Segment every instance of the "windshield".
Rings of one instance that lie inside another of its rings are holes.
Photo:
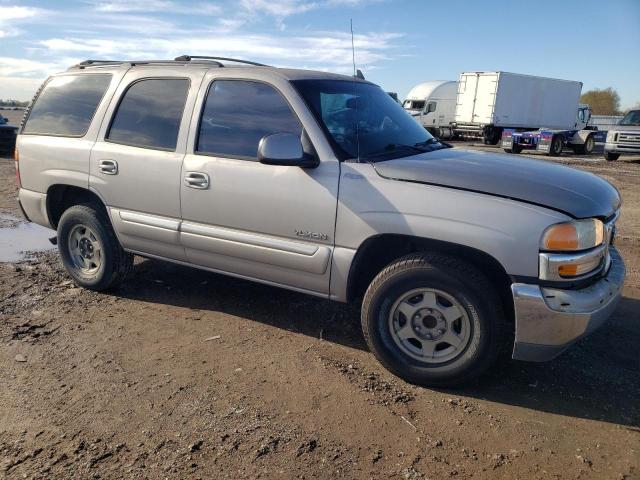
[[[405,109],[416,110],[420,110],[424,109],[425,104],[425,100],[405,100],[404,105],[403,105]]]
[[[369,83],[344,80],[301,80],[292,82],[313,112],[330,139],[338,157],[343,160],[350,159],[358,159],[362,161],[378,161],[418,154],[448,147],[435,139],[420,125],[397,103],[379,87]]]
[[[634,110],[629,112],[628,112],[618,125],[635,126],[640,126],[640,110]]]

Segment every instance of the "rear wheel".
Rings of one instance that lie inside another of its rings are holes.
[[[558,135],[554,135],[552,138],[551,144],[550,146],[548,155],[551,156],[557,156],[561,155],[564,146],[562,137]]]
[[[504,318],[500,300],[488,280],[472,266],[447,255],[422,253],[409,255],[394,262],[377,275],[365,294],[362,310],[362,327],[367,344],[381,363],[393,373],[410,382],[423,385],[445,386],[465,383],[483,373],[495,359],[499,350]]]
[[[606,151],[604,152],[604,156],[607,161],[614,161],[619,159],[620,155],[621,154],[619,154]]]
[[[511,149],[504,149],[504,150],[506,153],[519,154],[522,152],[522,147],[521,147],[517,145],[513,145]]]
[[[64,265],[67,271],[77,285],[97,291],[102,291],[113,287],[122,282],[132,268],[133,262],[133,256],[123,250],[118,241],[106,213],[98,206],[91,204],[84,204],[71,207],[64,212],[58,224],[58,248]]]

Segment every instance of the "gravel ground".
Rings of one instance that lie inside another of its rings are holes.
[[[620,226],[620,249],[630,270],[622,302],[609,324],[550,363],[532,364],[504,359],[476,384],[457,390],[436,390],[411,386],[387,373],[366,349],[359,327],[358,309],[291,292],[151,260],[137,259],[134,275],[118,291],[102,295],[75,287],[65,275],[55,252],[39,254],[18,264],[0,264],[0,478],[284,478],[513,479],[517,478],[640,479],[640,265],[640,158],[608,163],[595,156],[579,159],[566,156],[556,160],[603,175],[621,190],[625,204]],[[0,213],[16,215],[13,162],[0,159]]]

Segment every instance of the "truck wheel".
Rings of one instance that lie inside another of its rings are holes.
[[[615,161],[619,159],[620,155],[621,154],[619,154],[606,151],[604,153],[604,158],[608,161]]]
[[[106,213],[100,208],[92,204],[82,204],[71,207],[64,212],[59,222],[57,234],[58,246],[64,267],[77,285],[96,291],[103,291],[113,287],[123,281],[132,268],[133,262],[133,256],[123,250],[118,241]]]
[[[363,332],[368,345],[376,357],[388,370],[409,382],[422,385],[447,386],[466,383],[483,373],[494,361],[500,349],[504,319],[500,299],[487,279],[475,268],[453,257],[439,254],[420,253],[406,256],[389,265],[374,278],[365,295],[361,315]]]
[[[552,138],[551,144],[550,146],[548,155],[551,156],[560,156],[563,150],[563,142],[562,137],[558,135],[554,135]]]
[[[507,153],[516,154],[520,154],[522,151],[522,147],[521,147],[517,145],[513,145],[511,149],[505,149],[503,150]]]
[[[593,151],[595,147],[595,141],[594,137],[591,135],[589,136],[588,136],[584,144],[584,149],[583,153],[587,154],[591,154]]]

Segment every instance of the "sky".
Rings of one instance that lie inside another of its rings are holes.
[[[182,54],[232,56],[279,66],[314,69],[350,74],[353,70],[349,21],[353,18],[356,63],[367,79],[404,98],[413,85],[429,80],[456,80],[462,71],[505,71],[582,81],[584,90],[612,87],[619,92],[623,109],[640,103],[640,0],[546,0],[524,1],[462,0],[229,0],[80,0],[34,1],[0,0],[0,98],[28,100],[46,76],[85,59],[133,59],[172,58]]]

